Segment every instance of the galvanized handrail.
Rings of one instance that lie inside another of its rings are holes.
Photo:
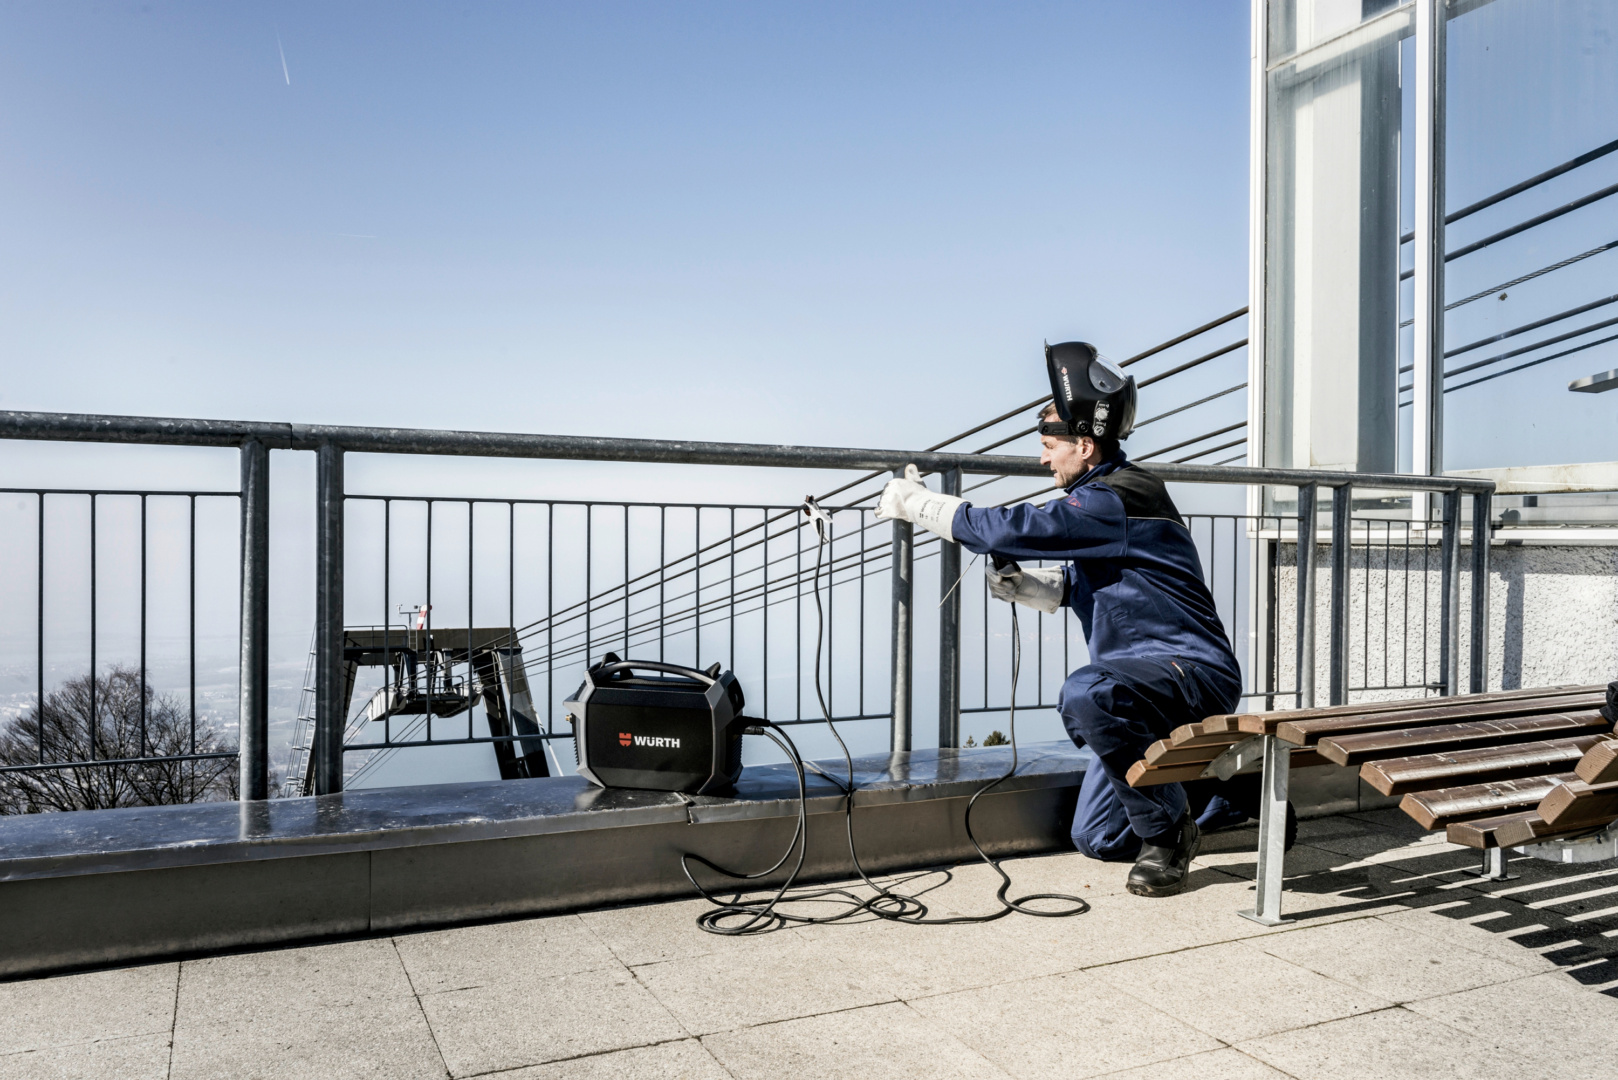
[[[961,474],[1047,477],[1048,469],[1031,456],[530,434],[30,412],[0,412],[0,438],[240,448],[242,517],[241,742],[242,796],[247,799],[268,797],[268,583],[269,455],[270,448],[309,450],[317,453],[316,728],[312,747],[316,793],[341,791],[344,721],[341,714],[343,609],[344,455],[348,452],[608,461],[790,468],[900,471],[908,464],[943,475],[946,488],[959,492]],[[1299,704],[1313,704],[1313,653],[1316,505],[1320,487],[1333,488],[1330,696],[1335,704],[1347,695],[1347,654],[1349,511],[1354,490],[1437,492],[1443,496],[1441,683],[1449,694],[1459,690],[1459,508],[1462,495],[1474,498],[1472,689],[1481,690],[1485,650],[1490,481],[1474,478],[1152,463],[1153,471],[1169,482],[1286,486],[1299,488]],[[898,750],[911,746],[914,536],[907,522],[893,523],[892,744]],[[959,604],[942,608],[939,736],[945,746],[959,739]],[[945,563],[958,568],[959,549],[946,544]]]

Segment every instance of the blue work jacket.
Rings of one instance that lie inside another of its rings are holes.
[[[1066,495],[1039,506],[1022,504],[1006,508],[959,507],[952,522],[953,537],[976,554],[996,554],[1018,560],[1064,560],[1065,602],[1081,620],[1093,664],[1129,657],[1179,657],[1209,666],[1239,683],[1241,674],[1206,583],[1194,542],[1160,479],[1129,461],[1121,451],[1068,486]]]

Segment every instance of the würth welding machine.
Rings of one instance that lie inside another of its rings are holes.
[[[583,683],[564,705],[573,728],[580,774],[603,788],[631,788],[705,794],[731,789],[740,775],[743,729],[760,722],[743,717],[744,695],[735,677],[716,663],[704,670],[654,661],[622,660],[609,652],[601,662],[588,668]]]

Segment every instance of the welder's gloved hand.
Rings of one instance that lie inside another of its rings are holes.
[[[985,570],[991,595],[1000,600],[1019,603],[1052,615],[1060,608],[1066,588],[1061,567],[996,570],[991,564]]]
[[[947,541],[953,541],[952,525],[956,510],[966,501],[960,498],[930,491],[921,481],[916,465],[908,465],[904,477],[891,479],[884,489],[875,515],[878,520],[905,520],[936,533]]]

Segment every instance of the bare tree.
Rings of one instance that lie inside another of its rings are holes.
[[[185,761],[127,761],[133,759],[230,752],[237,749],[210,724],[198,719],[193,743],[191,716],[175,699],[143,687],[140,669],[116,666],[92,681],[89,674],[66,682],[29,713],[11,720],[0,731],[0,767],[95,760],[123,760],[127,763],[58,769],[0,772],[0,815],[194,802],[238,798],[237,762],[234,756]]]

